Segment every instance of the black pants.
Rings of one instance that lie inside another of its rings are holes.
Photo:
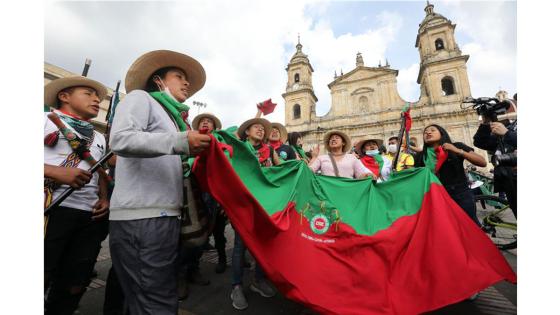
[[[478,226],[482,226],[481,225],[476,215],[476,206],[473,191],[466,185],[458,184],[460,185],[453,185],[445,186],[446,190],[452,198]]]
[[[227,218],[225,214],[218,213],[216,217],[214,228],[211,234],[214,236],[215,246],[219,258],[219,262],[226,263],[226,257],[225,246],[227,241],[225,235],[225,227],[227,222]]]
[[[77,307],[80,299],[90,281],[90,277],[100,250],[100,244],[106,237],[108,233],[108,222],[106,218],[99,221],[93,221],[91,212],[64,207],[53,208],[49,216],[44,242],[44,257],[45,289],[48,289],[48,295],[45,302],[45,314],[72,314]],[[80,292],[76,289],[81,287]]]

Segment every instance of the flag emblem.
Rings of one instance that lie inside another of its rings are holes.
[[[313,217],[312,218],[310,224],[312,231],[316,234],[323,234],[327,232],[330,226],[330,222],[328,218],[328,217],[323,214],[318,214]]]

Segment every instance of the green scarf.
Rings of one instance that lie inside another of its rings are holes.
[[[161,104],[164,108],[171,116],[177,125],[180,131],[184,132],[191,129],[186,122],[188,116],[189,106],[178,102],[165,93],[163,92],[150,92],[149,94]],[[181,155],[182,167],[183,167],[184,177],[189,177],[191,169],[194,162],[194,158],[190,158],[185,155]]]
[[[309,159],[308,158],[306,155],[304,149],[299,146],[294,146],[292,145],[293,150],[299,155],[301,159],[305,161],[307,163]]]
[[[433,173],[435,174],[436,172],[437,156],[435,151],[433,147],[428,147],[426,153],[424,157],[424,163],[427,168]]]
[[[150,92],[149,94],[161,104],[172,117],[178,126],[180,131],[186,131],[192,129],[187,125],[186,121],[188,117],[188,112],[190,108],[188,105],[178,102],[164,92]]]

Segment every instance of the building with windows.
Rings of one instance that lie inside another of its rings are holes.
[[[401,122],[400,113],[406,103],[399,94],[397,88],[397,80],[398,70],[392,69],[387,61],[385,65],[367,66],[359,52],[356,57],[356,67],[349,72],[337,74],[328,86],[331,94],[331,108],[325,116],[317,116],[315,107],[317,101],[312,80],[314,70],[309,57],[303,51],[303,47],[298,39],[296,51],[286,68],[288,79],[283,97],[285,101],[285,123],[288,131],[300,131],[304,136],[305,149],[322,141],[323,134],[331,130],[341,130],[351,136],[353,142],[372,137],[386,140],[391,136],[398,134]],[[417,81],[422,91],[418,101],[410,103],[413,122],[411,136],[416,136],[421,143],[423,128],[431,123],[440,124],[448,131],[453,141],[459,141],[472,146],[472,138],[479,125],[478,117],[474,110],[461,109],[461,104],[465,97],[471,96],[466,64],[470,56],[462,54],[456,42],[454,34],[455,26],[450,20],[434,11],[434,6],[428,2],[425,8],[425,18],[420,23],[415,45],[419,52],[420,66]],[[485,151],[477,150],[485,156]]]

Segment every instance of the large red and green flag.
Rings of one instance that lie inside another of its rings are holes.
[[[261,168],[253,155],[242,142],[226,132],[219,132],[225,142],[233,148],[233,156],[231,160],[225,156],[214,137],[210,148],[199,157],[194,172],[199,182],[224,208],[232,224],[269,278],[284,295],[324,314],[416,314],[436,309],[463,300],[503,279],[516,283],[516,276],[501,254],[489,239],[450,197],[433,173],[424,168],[403,171],[384,183],[377,184],[368,179],[356,180],[315,175],[303,161],[288,161],[276,167]]]

